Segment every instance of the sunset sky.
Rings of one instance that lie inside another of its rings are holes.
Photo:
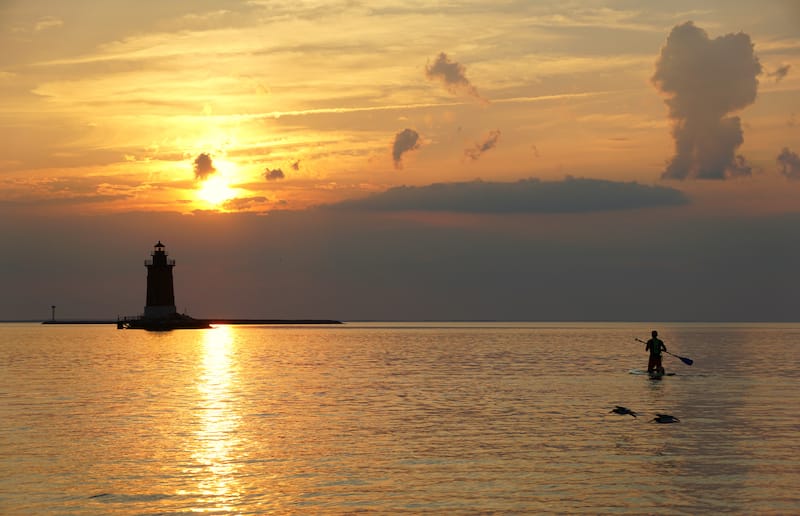
[[[612,1],[393,2],[86,0],[0,0],[0,236],[4,241],[0,270],[0,319],[44,318],[54,303],[63,317],[114,317],[142,311],[146,258],[159,239],[175,259],[178,308],[196,316],[315,317],[350,319],[679,320],[800,320],[800,3],[794,0],[684,2]]]

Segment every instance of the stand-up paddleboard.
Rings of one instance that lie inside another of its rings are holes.
[[[663,374],[657,373],[649,373],[647,370],[633,369],[629,371],[630,374],[639,375],[647,375],[652,378],[659,378],[665,376],[673,376],[677,374],[673,372],[667,372]]]

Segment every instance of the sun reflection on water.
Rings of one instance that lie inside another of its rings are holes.
[[[224,326],[220,326],[205,331],[203,338],[204,356],[197,386],[202,404],[198,408],[199,428],[196,434],[192,458],[196,461],[194,475],[197,480],[198,507],[192,508],[193,512],[232,510],[241,495],[241,488],[236,480],[237,462],[233,452],[239,447],[239,440],[236,434],[240,421],[240,417],[234,405],[235,400],[231,398],[231,386],[235,381],[236,374],[231,355],[233,345],[232,328]]]

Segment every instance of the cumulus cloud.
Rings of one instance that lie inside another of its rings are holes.
[[[515,182],[488,182],[478,181],[434,184],[420,187],[408,186],[395,187],[384,192],[361,199],[349,200],[330,206],[337,209],[350,209],[372,211],[416,211],[505,214],[514,213],[580,213],[625,210],[659,206],[672,206],[688,204],[688,199],[681,191],[668,187],[642,185],[634,182],[616,182],[604,180],[573,178],[569,177],[561,181],[543,181],[536,179],[528,179]]]
[[[419,140],[419,133],[412,129],[407,128],[396,134],[393,145],[392,154],[394,162],[396,168],[402,168],[402,157],[404,153],[417,149],[420,145]]]
[[[773,72],[767,73],[768,77],[774,78],[776,83],[780,82],[784,78],[788,75],[791,65],[785,64],[778,68]]]
[[[275,169],[271,169],[267,168],[264,173],[265,179],[269,181],[280,180],[285,178],[284,172],[279,168]]]
[[[216,172],[216,168],[214,166],[210,155],[206,153],[201,153],[194,161],[194,168],[195,178],[198,180],[204,180],[210,175]]]
[[[792,151],[788,148],[784,148],[777,158],[779,166],[780,173],[790,179],[796,180],[800,180],[800,155]]]
[[[499,130],[492,131],[485,137],[483,142],[475,143],[473,147],[465,149],[464,155],[474,161],[479,159],[482,154],[495,147],[501,134]]]
[[[739,116],[728,116],[731,112],[742,109],[755,101],[758,84],[757,77],[762,70],[749,36],[743,33],[732,34],[710,39],[705,31],[688,22],[673,28],[656,64],[656,71],[652,78],[653,84],[668,97],[665,101],[674,124],[672,133],[675,141],[675,154],[661,176],[666,179],[718,179],[751,174],[745,158],[736,155],[736,150],[744,141]]]
[[[429,62],[426,67],[426,77],[430,80],[435,80],[440,81],[449,92],[456,94],[466,94],[482,101],[487,102],[479,94],[477,90],[466,77],[466,69],[462,64],[450,60],[446,53],[441,52],[432,64]]]

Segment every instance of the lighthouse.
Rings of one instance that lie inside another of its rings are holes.
[[[146,303],[143,315],[118,319],[117,324],[117,329],[142,329],[154,331],[165,331],[180,329],[210,328],[210,320],[195,319],[185,314],[177,313],[174,297],[173,276],[172,270],[175,265],[175,260],[169,258],[164,244],[159,241],[155,245],[150,259],[145,260],[145,266],[147,270],[147,282]]]
[[[174,298],[173,275],[172,269],[175,265],[175,260],[169,258],[164,245],[159,240],[155,246],[150,258],[144,262],[147,269],[147,282],[146,303],[144,314],[144,319],[164,319],[174,317],[177,312]]]

